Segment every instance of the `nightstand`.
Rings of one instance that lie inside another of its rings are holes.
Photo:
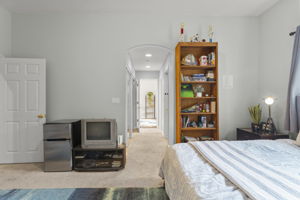
[[[249,128],[237,128],[237,140],[250,140],[267,139],[273,140],[278,139],[287,139],[289,138],[289,134],[286,132],[279,132],[275,134],[260,133],[254,132]]]

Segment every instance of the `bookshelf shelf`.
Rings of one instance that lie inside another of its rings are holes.
[[[203,99],[216,99],[216,97],[181,97],[182,100],[187,100],[200,99],[200,100]]]
[[[206,112],[208,113],[204,112],[192,112],[190,113],[181,113],[181,115],[215,115],[218,113],[210,113]]]
[[[200,42],[194,43],[185,42],[181,43],[178,43],[176,47],[176,143],[184,142],[184,136],[197,138],[204,137],[212,138],[215,140],[219,140],[219,115],[218,111],[219,106],[218,101],[218,43]],[[207,65],[201,65],[199,61],[197,65],[183,65],[181,62],[184,57],[189,54],[192,54],[198,62],[200,57],[214,54],[214,59],[209,61]],[[204,90],[203,97],[197,97],[194,87],[202,87]],[[193,77],[201,76],[206,80],[215,80],[213,81],[200,81]],[[189,95],[184,95],[183,90],[187,91],[187,87],[189,90]],[[190,94],[192,89],[193,91],[194,97]],[[206,110],[210,112],[198,112],[204,110]],[[208,75],[213,73],[213,78]],[[207,128],[213,125],[213,128]],[[198,81],[188,81],[190,80],[196,80]],[[181,112],[184,110],[189,112]]]
[[[182,65],[181,68],[182,70],[186,70],[184,69],[189,70],[194,70],[209,69],[215,69],[215,66],[192,66]]]
[[[183,81],[180,83],[185,84],[215,84],[218,82],[214,81]]]
[[[183,128],[180,130],[185,131],[207,131],[216,130],[216,128]]]

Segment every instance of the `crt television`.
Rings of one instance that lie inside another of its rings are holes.
[[[112,119],[83,119],[85,120],[81,120],[81,125],[82,131],[81,130],[82,143],[81,145],[83,149],[84,148],[115,148],[117,147],[117,125],[116,120]]]

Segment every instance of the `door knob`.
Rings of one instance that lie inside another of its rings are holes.
[[[46,117],[45,116],[44,114],[40,114],[36,116],[41,119]]]

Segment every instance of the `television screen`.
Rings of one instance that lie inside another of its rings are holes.
[[[110,140],[111,138],[111,133],[110,135],[111,129],[111,123],[109,122],[87,122],[86,127],[86,134],[87,140]]]

